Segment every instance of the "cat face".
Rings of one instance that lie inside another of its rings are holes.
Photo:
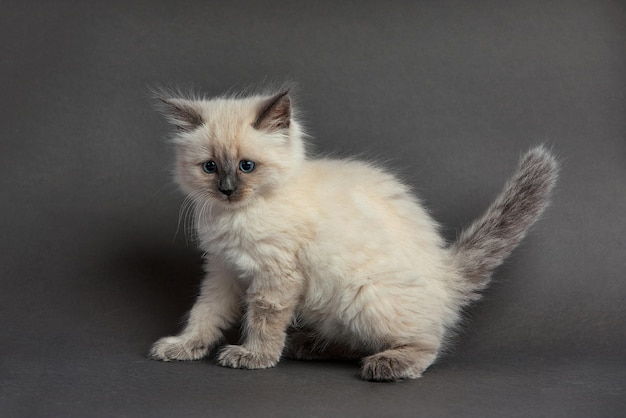
[[[291,102],[288,92],[284,91],[273,96],[256,96],[245,99],[222,98],[211,100],[194,100],[175,98],[161,98],[167,118],[178,127],[179,133],[174,139],[177,157],[175,176],[180,187],[196,201],[233,208],[251,203],[255,199],[270,193],[280,193],[280,188],[297,169],[304,157],[301,134],[297,123],[292,118]]]

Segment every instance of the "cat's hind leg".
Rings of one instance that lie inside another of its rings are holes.
[[[420,377],[423,371],[427,369],[435,360],[438,353],[438,349],[427,345],[417,343],[404,345],[386,350],[363,358],[362,361],[361,376],[364,380],[375,381],[394,381],[406,379],[414,379]]]

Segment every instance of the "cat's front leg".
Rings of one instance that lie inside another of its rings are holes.
[[[273,367],[278,363],[285,344],[286,331],[292,320],[297,302],[301,293],[302,281],[294,271],[287,274],[283,271],[280,280],[263,278],[254,281],[249,288],[246,299],[247,309],[244,319],[244,342],[240,345],[229,345],[223,348],[218,357],[218,363],[223,366],[235,368],[258,369]]]
[[[188,316],[187,324],[184,329],[179,335],[164,337],[155,342],[149,354],[151,358],[164,361],[188,361],[201,359],[207,355],[209,351],[222,337],[222,330],[228,327],[240,317],[240,303],[242,291],[235,277],[228,271],[218,264],[208,265],[208,271],[202,284],[200,293]]]

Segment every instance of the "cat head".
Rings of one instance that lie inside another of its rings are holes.
[[[304,158],[303,134],[298,123],[293,116],[292,102],[288,89],[272,95],[256,95],[248,97],[224,97],[212,99],[195,99],[159,94],[158,98],[163,112],[168,120],[179,129],[173,139],[176,149],[176,159],[175,178],[182,190],[198,202],[234,208],[251,203],[254,199],[273,193],[280,193],[280,189],[299,168]]]

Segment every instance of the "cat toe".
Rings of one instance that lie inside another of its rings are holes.
[[[370,381],[390,382],[400,380],[403,378],[399,363],[396,359],[382,357],[370,356],[363,361],[361,373],[362,379]]]
[[[198,360],[204,357],[208,354],[208,347],[200,341],[180,336],[172,336],[162,338],[156,342],[155,342],[150,351],[149,357],[156,360],[167,361],[187,361]]]
[[[428,368],[435,360],[438,352],[436,348],[426,346],[422,344],[411,344],[390,349],[364,358],[362,362],[362,368],[361,375],[364,380],[386,382],[407,379],[415,379],[421,377],[422,372]]]
[[[415,379],[421,377],[421,373],[425,368],[416,363],[397,356],[392,352],[387,353],[380,353],[366,357],[362,362],[361,376],[363,380],[382,382],[390,382],[408,379]]]
[[[218,356],[217,360],[219,365],[226,367],[248,369],[261,369],[273,367],[277,364],[279,358],[273,358],[267,354],[255,352],[250,350],[245,347],[238,345],[228,345],[222,349]]]

